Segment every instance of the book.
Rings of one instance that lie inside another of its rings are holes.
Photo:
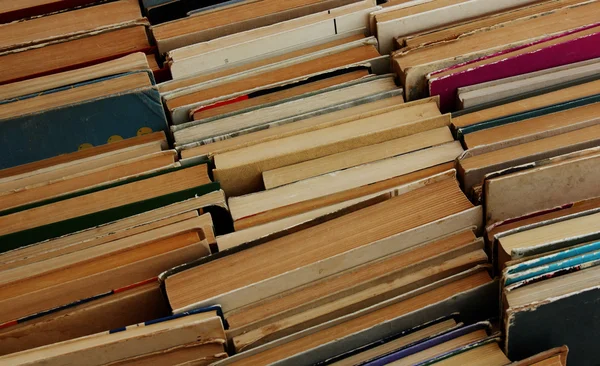
[[[512,363],[517,366],[535,365],[537,366],[550,365],[563,366],[567,364],[568,347],[563,345],[563,346],[550,349],[546,351],[541,352],[538,354],[517,362]]]
[[[83,175],[117,164],[122,161],[128,161],[132,159],[142,159],[150,155],[161,154],[163,153],[162,147],[167,143],[164,140],[136,145],[87,157],[81,159],[71,158],[74,160],[23,173],[5,177],[0,180],[0,191],[6,194],[13,192],[18,192],[23,191],[29,187],[39,187],[50,184],[50,182],[57,182],[64,177]],[[60,155],[60,157],[67,157],[78,154],[80,150],[76,152]],[[44,159],[48,161],[54,160],[54,158]],[[170,151],[166,151],[167,158]],[[8,171],[12,170],[12,167],[5,170]],[[165,134],[161,132],[162,138]]]
[[[314,347],[302,352],[284,358],[285,362],[296,362],[301,359],[318,364],[328,364],[328,361],[344,354],[355,354],[373,344],[378,344],[390,338],[394,339],[398,336],[419,329],[430,324],[450,318],[454,318],[459,324],[450,330],[457,329],[465,323],[470,324],[479,322],[487,317],[493,316],[494,300],[493,291],[498,291],[496,280],[484,285],[455,294],[454,298],[439,301],[420,309],[406,313],[401,312],[397,317],[388,318],[377,324]],[[256,353],[260,353],[314,333],[352,320],[387,306],[406,300],[415,295],[407,296],[401,296],[373,307],[356,312],[348,316],[329,322],[318,327],[309,328],[286,340],[277,341],[250,351],[237,355],[232,356],[228,362],[237,362]],[[423,294],[460,278],[464,278],[465,273],[473,273],[479,270],[476,268],[435,284],[413,294]],[[433,338],[427,337],[415,341],[401,348],[407,348]],[[434,336],[443,334],[448,332],[442,332]]]
[[[544,210],[529,212],[520,216],[514,217],[498,222],[490,221],[490,224],[486,228],[486,235],[489,242],[493,242],[496,235],[520,227],[566,216],[596,209],[598,207],[599,199],[598,197],[593,197],[584,200],[566,203],[559,206]]]
[[[440,43],[434,46],[414,49],[406,52],[400,51],[394,55],[394,69],[402,81],[405,91],[407,100],[413,100],[426,95],[427,88],[425,75],[433,71],[444,68],[531,42],[551,34],[572,29],[594,23],[592,19],[587,18],[592,11],[586,9],[593,9],[596,4],[590,3],[584,5],[561,8],[550,12],[543,17],[532,16],[515,20],[500,27],[493,27],[481,32],[471,32],[467,35],[450,42]],[[556,22],[551,19],[564,19],[564,12],[573,12],[579,15],[571,18],[571,22]],[[522,32],[527,28],[532,32]],[[532,29],[539,23],[539,28]]]
[[[507,103],[493,106],[475,111],[464,111],[471,112],[453,117],[453,127],[457,130],[469,131],[468,129],[474,130],[485,125],[485,121],[491,121],[502,118],[519,118],[525,115],[534,116],[537,114],[542,114],[546,111],[551,111],[553,106],[560,106],[559,108],[566,106],[570,102],[596,95],[595,89],[600,83],[595,80],[580,83],[563,88],[559,87],[555,90],[548,92],[543,92],[537,95],[511,101]]]
[[[480,130],[469,133],[463,134],[463,140],[467,148],[475,148],[479,146],[485,146],[487,147],[496,145],[503,146],[512,145],[517,143],[524,143],[544,137],[548,137],[586,127],[596,124],[593,111],[597,106],[598,103],[593,103],[593,98],[589,104],[583,104],[589,101],[581,101],[582,106],[579,106],[580,103],[572,103],[563,110],[558,109],[555,113],[544,114],[531,118],[526,118],[518,120],[512,123],[508,120],[504,123],[500,122],[494,127],[491,122],[488,128],[484,128]],[[562,121],[553,125],[550,121],[556,121],[557,119]]]
[[[351,66],[364,67],[371,60],[383,59],[372,45],[365,45],[313,60],[304,62],[290,66],[279,68],[275,71],[259,72],[231,82],[227,82],[227,78],[214,80],[212,82],[199,85],[193,88],[177,94],[165,96],[165,104],[174,123],[178,124],[189,120],[189,111],[198,107],[233,98],[263,89],[271,89],[298,80],[305,80],[307,76],[314,76],[329,73],[342,69],[346,70]]]
[[[424,31],[402,36],[395,37],[395,45],[397,50],[405,48],[414,48],[423,45],[429,45],[441,41],[454,39],[462,34],[490,27],[520,18],[544,12],[579,2],[579,0],[559,0],[561,1],[529,3],[523,6],[495,12],[479,17],[455,23],[443,25],[439,27]]]
[[[151,48],[144,25],[137,25],[112,31],[110,30],[97,34],[68,41],[45,45],[44,47],[36,47],[18,52],[6,53],[0,56],[2,62],[6,71],[0,78],[0,85],[16,82],[59,72],[72,70],[76,68],[88,66],[115,59],[137,52],[149,52]],[[77,57],[70,57],[76,53]]]
[[[175,160],[177,155],[175,150],[169,150],[127,160],[77,174],[64,176],[58,179],[26,186],[19,189],[0,193],[0,206],[6,209],[10,209],[74,193],[86,189],[99,187],[133,178],[155,173],[159,171],[176,167]]]
[[[251,57],[245,53],[241,55],[238,49],[241,45],[232,46],[239,56],[248,57],[238,60],[234,59],[226,52],[228,48],[218,48],[211,52],[202,53],[198,55],[191,55],[181,58],[169,53],[167,57],[167,64],[175,79],[160,86],[162,92],[171,92],[222,77],[236,75],[242,75],[256,69],[263,70],[273,69],[277,64],[294,63],[299,58],[306,60],[313,58],[326,50],[331,54],[331,50],[343,46],[347,48],[346,44],[359,44],[376,41],[371,37],[367,38],[360,32],[350,32],[324,38],[311,42],[304,42],[295,47],[288,47],[280,51],[269,53],[263,56]],[[226,60],[221,60],[222,56]]]
[[[534,255],[566,247],[590,240],[593,240],[596,230],[594,225],[589,223],[595,219],[597,215],[595,211],[587,212],[583,211],[574,217],[562,217],[544,224],[544,222],[538,224],[531,227],[526,227],[516,232],[505,232],[502,236],[497,238],[498,248],[497,246],[498,258],[498,268],[502,269],[505,263],[511,259]],[[543,232],[546,236],[534,238],[532,236]],[[519,243],[514,241],[519,239]]]
[[[356,332],[362,331],[381,323],[407,314],[422,307],[422,304],[434,304],[440,302],[458,293],[474,289],[490,282],[491,280],[488,274],[480,269],[472,269],[412,293],[399,297],[375,307],[368,308],[349,316],[330,323],[293,338],[289,337],[284,341],[258,349],[254,352],[242,353],[233,357],[226,362],[222,362],[221,365],[244,364],[251,363],[257,365],[265,365],[275,361],[290,358],[295,355],[304,356],[313,348],[323,345]],[[320,357],[327,357],[322,353]]]
[[[554,276],[539,282],[533,283],[503,294],[507,305],[504,315],[504,325],[507,336],[505,350],[509,357],[519,359],[532,356],[547,349],[565,344],[569,345],[569,361],[579,364],[586,364],[595,357],[595,348],[584,335],[595,330],[594,317],[589,316],[594,311],[590,306],[598,292],[589,283],[589,278],[595,276],[599,266],[589,268],[562,275]],[[543,329],[544,338],[527,333],[528,347],[523,347],[522,341],[524,334],[523,327],[533,322]],[[562,331],[558,332],[555,327],[571,325]],[[569,315],[562,317],[551,316],[557,312]],[[578,324],[577,328],[572,326]]]
[[[595,190],[593,182],[598,157],[596,148],[578,152],[534,163],[527,167],[517,167],[514,171],[487,177],[484,183],[484,200],[486,204],[486,219],[487,225],[536,212],[546,210],[594,197],[600,196],[600,192]],[[527,200],[520,200],[519,197],[527,197]],[[507,188],[519,187],[513,191]],[[573,184],[578,187],[574,190]],[[541,192],[545,192],[542,197]]]
[[[333,357],[321,363],[325,365],[329,364],[338,366],[347,365],[363,364],[365,362],[387,353],[396,349],[401,349],[414,343],[437,335],[462,325],[458,320],[458,314],[444,317],[422,324],[376,342],[358,348],[350,352]]]
[[[2,341],[1,354],[4,355],[22,351],[110,330],[120,328],[154,319],[162,318],[170,315],[168,305],[161,292],[158,280],[154,278],[121,288],[90,298],[79,301],[9,323],[3,325],[0,331],[0,337]]]
[[[40,262],[63,255],[70,254],[85,249],[142,233],[147,231],[156,229],[199,217],[197,211],[184,212],[184,213],[160,219],[134,227],[129,227],[107,235],[92,236],[85,240],[75,241],[73,234],[39,243],[12,251],[6,252],[2,254],[2,269],[7,270],[31,264]],[[200,225],[203,229],[203,233],[207,231],[206,226],[212,225],[211,220],[207,220],[209,225]],[[208,233],[204,236],[209,237]]]
[[[283,51],[279,54],[273,55],[270,57],[255,59],[251,59],[247,62],[241,61],[237,63],[227,64],[214,70],[197,70],[198,73],[191,76],[173,80],[159,85],[159,90],[166,95],[176,92],[178,90],[184,90],[197,84],[204,83],[213,79],[220,78],[231,75],[237,78],[253,70],[263,68],[273,68],[275,64],[294,59],[294,57],[318,54],[320,51],[343,45],[348,42],[353,42],[364,38],[363,34],[348,34],[348,35],[329,37],[321,41],[302,46],[297,49]],[[190,58],[185,58],[182,60],[190,60]],[[198,65],[195,61],[193,64]],[[170,66],[174,67],[174,63]]]
[[[75,7],[82,6],[94,3],[94,0],[71,0],[67,1],[61,0],[38,0],[26,3],[4,3],[0,9],[0,23],[9,23],[18,20],[69,9]]]
[[[333,76],[312,82],[302,84],[286,89],[264,95],[259,95],[252,98],[240,100],[236,99],[209,106],[201,107],[191,111],[194,121],[204,120],[218,116],[228,116],[240,113],[247,110],[273,104],[278,102],[291,99],[309,93],[326,89],[330,87],[350,81],[357,80],[368,76],[368,70],[358,70],[353,72]],[[174,126],[172,130],[177,130],[178,126]]]
[[[263,180],[266,190],[271,189],[302,180],[368,163],[434,146],[453,141],[450,130],[446,127],[443,127],[419,133],[405,137],[329,155],[319,158],[263,172]]]
[[[228,336],[233,338],[233,343],[237,351],[253,348],[263,343],[283,336],[292,329],[307,328],[312,325],[342,316],[352,309],[362,308],[430,283],[441,277],[451,275],[485,262],[487,258],[483,252],[483,242],[474,243],[475,238],[472,232],[465,230],[449,237],[402,251],[377,261],[371,262],[297,289],[293,289],[278,295],[225,314],[229,325]],[[439,248],[433,254],[429,251],[434,247]],[[425,269],[430,270],[429,274],[425,274]]]
[[[258,280],[268,278],[343,252],[405,230],[418,226],[418,222],[426,223],[473,207],[464,196],[453,179],[447,179],[398,196],[383,202],[299,232],[251,248],[244,251],[209,262],[166,279],[166,286],[171,306],[176,310],[201,301],[217,297],[221,294],[249,285]],[[226,288],[223,282],[210,287],[205,286],[200,290],[181,290],[193,285],[194,281],[188,281],[187,278],[192,278],[208,271],[215,274],[227,268],[224,264],[241,256],[254,258],[252,262],[255,269],[251,274],[239,266],[234,269],[245,272],[243,277],[233,276],[230,269],[228,277],[234,279]],[[329,237],[326,244],[313,240],[314,245],[320,247],[319,253],[307,251],[303,248],[293,261],[280,261],[273,258],[274,253],[284,254],[290,259],[289,246],[306,235],[316,238],[326,238],[315,234],[325,229],[334,235],[342,235],[344,240]],[[423,201],[435,200],[435,196],[441,195],[446,191],[448,195],[441,206],[447,205],[446,209],[438,209],[425,219],[425,211],[419,212],[423,221],[409,222],[409,215],[391,215],[389,211],[401,210],[408,211],[410,207],[399,203],[413,201],[424,209],[430,206]],[[362,225],[369,225],[368,221],[375,220],[381,215],[388,217],[396,217],[402,222],[406,222],[406,227],[390,220],[376,232],[371,233],[363,230]],[[269,262],[276,267],[272,269],[256,261],[261,257],[264,261],[267,257],[260,254],[266,251],[270,253]],[[356,231],[355,240],[348,240],[353,236],[349,230]],[[288,248],[287,251],[280,251],[274,248]],[[392,231],[385,231],[385,227],[393,227]],[[324,245],[328,245],[332,249],[326,251]],[[430,196],[429,192],[438,192]],[[338,230],[328,229],[334,227]]]
[[[242,225],[249,226],[249,229],[262,225],[273,223],[284,218],[290,218],[295,215],[300,215],[335,204],[346,202],[351,200],[389,190],[396,187],[405,186],[412,183],[417,184],[421,184],[421,179],[432,177],[441,178],[447,175],[455,176],[454,162],[449,162],[418,170],[410,173],[379,181],[374,183],[353,188],[341,191],[341,192],[328,194],[304,201],[263,212],[255,216],[246,218],[238,222],[238,225]]]
[[[209,70],[225,67],[229,65],[239,66],[244,62],[254,62],[307,48],[349,36],[370,34],[366,31],[365,16],[375,8],[371,0],[365,0],[360,2],[312,15],[290,20],[274,25],[255,29],[208,41],[170,50],[167,54],[168,62],[175,64],[179,62],[191,65],[198,62]]]
[[[441,356],[463,347],[481,342],[488,338],[491,326],[490,322],[480,322],[475,324],[452,330],[433,338],[398,351],[385,355],[380,358],[366,363],[371,366],[385,364],[398,365],[410,365],[424,363],[430,363],[429,360],[434,360]]]
[[[600,35],[597,27],[591,26],[542,39],[529,45],[505,50],[483,58],[473,60],[444,69],[433,72],[427,75],[429,86],[429,95],[440,95],[440,107],[442,111],[451,111],[457,109],[455,102],[458,88],[464,86],[512,76],[520,74],[591,59],[598,57],[594,52],[580,51],[590,49],[583,43],[594,42],[594,38]],[[554,58],[544,57],[546,53],[565,55],[563,58]]]
[[[485,146],[478,153],[471,150],[459,160],[458,170],[466,190],[469,191],[474,185],[482,183],[484,175],[494,171],[502,170],[511,166],[518,165],[559,155],[591,147],[596,146],[596,142],[594,142],[596,130],[600,131],[596,125],[561,134],[511,146],[490,151],[484,151]]]
[[[136,22],[143,23],[141,11],[137,1],[133,0],[121,0],[113,3],[97,5],[22,21],[3,25],[0,39],[0,53],[13,49],[28,47],[43,43],[54,42],[75,37],[91,32],[96,32],[111,28],[117,28],[132,24]]]
[[[43,77],[39,77],[9,84],[10,87],[3,88],[0,92],[0,100],[10,100],[27,95],[41,92],[96,79],[135,71],[148,70],[149,67],[146,56],[142,52],[137,52],[114,60],[100,63],[96,65],[81,68],[69,71],[61,72]]]
[[[8,179],[18,179],[27,175],[38,174],[34,172],[63,164],[69,163],[88,158],[105,154],[110,155],[118,152],[119,150],[144,145],[150,146],[149,152],[156,152],[164,150],[168,146],[164,132],[160,131],[131,138],[112,142],[114,143],[92,147],[67,154],[60,155],[55,157],[41,160],[32,163],[20,165],[15,167],[0,170],[0,178],[3,182]],[[140,146],[140,150],[134,149],[138,153],[143,150]]]
[[[368,206],[376,202],[383,201],[390,195],[395,194],[395,189],[370,194],[329,205],[325,204],[321,207],[305,212],[289,216],[284,218],[230,233],[217,237],[217,242],[219,250],[227,250],[238,246],[251,244],[260,241],[266,241],[319,224],[326,221]]]
[[[3,102],[3,112],[0,116],[4,133],[4,140],[9,152],[3,160],[1,167],[5,168],[78,150],[82,147],[105,144],[113,139],[130,138],[142,133],[165,130],[167,126],[165,117],[160,104],[160,97],[147,72],[133,72],[114,77],[109,77],[67,87],[46,91],[39,95],[29,95],[20,100]],[[99,110],[104,112],[89,116],[90,110]],[[136,121],[139,115],[146,115],[143,121]],[[129,108],[114,108],[119,105],[127,105]],[[62,131],[71,131],[66,136]]]
[[[142,5],[145,13],[151,22],[154,25],[171,21],[187,16],[190,12],[199,11],[206,11],[209,9],[221,9],[230,6],[236,6],[242,3],[254,2],[259,0],[212,0],[199,4],[195,2],[187,0],[143,0]]]
[[[581,270],[595,266],[598,262],[598,250],[600,243],[596,241],[592,241],[587,243],[577,245],[557,251],[553,251],[547,254],[540,254],[530,258],[524,258],[520,260],[507,262],[507,265],[503,272],[501,283],[507,291],[511,291],[515,289],[547,278],[576,270]]]
[[[483,361],[486,365],[497,365],[495,366],[505,365],[510,361],[502,351],[500,347],[500,338],[497,337],[472,343],[461,348],[440,356],[431,360],[428,360],[428,364],[443,365],[457,365],[476,364]]]

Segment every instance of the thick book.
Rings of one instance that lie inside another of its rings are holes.
[[[600,293],[596,281],[592,279],[597,277],[600,270],[599,265],[560,276],[551,277],[542,281],[526,285],[509,292],[504,292],[505,302],[507,306],[504,316],[504,329],[506,336],[505,352],[512,359],[521,359],[529,357],[553,347],[558,347],[566,344],[569,348],[569,364],[584,365],[594,365],[600,356],[596,341],[600,335],[600,328],[597,303],[600,299]]]
[[[409,347],[421,341],[429,339],[446,332],[457,328],[463,326],[458,312],[453,314],[440,317],[390,335],[381,335],[381,338],[371,342],[367,342],[363,345],[359,345],[350,350],[331,357],[317,363],[318,366],[329,365],[333,364],[337,366],[348,365],[361,365],[368,361],[386,353],[392,350],[397,350]]]
[[[547,210],[591,197],[600,196],[600,189],[596,183],[599,172],[598,165],[600,158],[600,148],[591,148],[572,153],[519,166],[513,167],[499,172],[488,174],[485,178],[483,185],[483,195],[485,203],[486,219],[488,225],[540,211]],[[526,200],[520,199],[527,196]]]
[[[19,49],[12,52],[6,52],[0,55],[0,60],[3,66],[3,72],[0,76],[1,85],[93,65],[112,60],[137,52],[151,53],[153,49],[150,43],[146,31],[146,24],[135,22],[123,28],[109,29],[94,33],[94,32],[75,37],[73,39],[61,40],[55,43],[46,43],[33,47]]]
[[[510,366],[537,366],[548,365],[542,362],[555,362],[549,365],[562,366],[567,366],[567,359],[569,348],[565,345],[561,346],[550,349],[546,351],[541,352],[533,356],[527,358],[520,361],[513,362]]]
[[[83,82],[2,102],[3,108],[14,108],[26,104],[33,105],[30,110],[12,114],[0,119],[3,151],[0,161],[0,168],[7,168],[79,150],[86,147],[102,145],[115,140],[124,139],[151,132],[167,131],[167,124],[159,93],[153,83],[152,77],[143,71],[129,73],[97,79],[90,82]],[[67,101],[59,103],[57,107],[52,107],[50,103],[46,110],[34,110],[36,102],[77,92],[77,89],[89,91],[101,96],[75,102]],[[118,79],[139,78],[143,80],[132,89],[116,90],[111,94],[105,94],[101,89],[108,87]]]
[[[137,0],[120,0],[115,1],[53,14],[3,25],[0,37],[0,52],[37,45],[50,42],[55,42],[73,38],[96,32],[130,26],[136,23],[142,24],[146,21],[142,19],[141,11]]]

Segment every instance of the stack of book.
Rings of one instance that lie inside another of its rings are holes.
[[[595,341],[599,335],[600,264],[600,47],[599,0],[387,0],[107,0],[32,0],[0,5],[0,59],[6,64],[0,77],[0,130],[3,144],[0,165],[0,364],[13,365],[457,365],[568,365],[593,365],[600,356]]]
[[[2,238],[1,271],[5,275],[2,284],[1,353],[6,354],[50,344],[168,316],[171,312],[161,293],[158,277],[161,273],[181,264],[201,258],[209,254],[216,244],[213,217],[218,218],[227,212],[224,194],[209,178],[206,163],[182,169],[175,151],[170,149],[162,131],[2,170],[2,212],[0,217]],[[134,354],[126,353],[129,358],[172,349],[173,345],[160,343],[151,352],[144,348]],[[170,329],[171,320],[147,329]],[[125,336],[148,337],[145,330],[129,333]],[[111,337],[98,337],[100,344],[114,341]],[[219,351],[213,354],[223,353],[224,336],[220,336]],[[45,351],[39,351],[39,357],[44,358]],[[206,315],[192,317],[205,319]]]

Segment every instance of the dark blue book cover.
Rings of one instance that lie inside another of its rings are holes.
[[[38,112],[0,120],[0,140],[1,146],[0,169],[7,168],[76,151],[82,148],[106,144],[112,141],[134,137],[138,135],[159,131],[167,131],[167,124],[159,92],[152,86],[133,90],[122,93]],[[45,91],[45,95],[65,89]],[[89,83],[83,83],[69,87],[76,87]],[[107,78],[94,80],[99,83]],[[31,96],[26,96],[18,99],[24,99]]]
[[[583,291],[577,291],[565,296],[558,296],[515,309],[509,309],[506,314],[505,322],[506,352],[508,357],[513,360],[524,359],[551,348],[565,345],[569,347],[568,365],[597,365],[600,358],[600,349],[597,344],[600,337],[600,289],[597,285]]]

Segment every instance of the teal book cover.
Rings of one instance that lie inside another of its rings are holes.
[[[167,132],[168,127],[159,91],[153,86],[129,91],[116,95],[93,99],[78,103],[0,120],[0,140],[1,144],[0,169],[16,166],[76,151],[87,147],[102,145],[116,140],[125,139],[152,132],[163,131]],[[47,94],[65,90],[62,88],[43,92]],[[87,83],[68,86],[74,88]],[[19,98],[20,100],[32,97],[32,95]],[[0,104],[7,104],[13,101],[4,101]],[[107,78],[91,81],[98,82]]]

